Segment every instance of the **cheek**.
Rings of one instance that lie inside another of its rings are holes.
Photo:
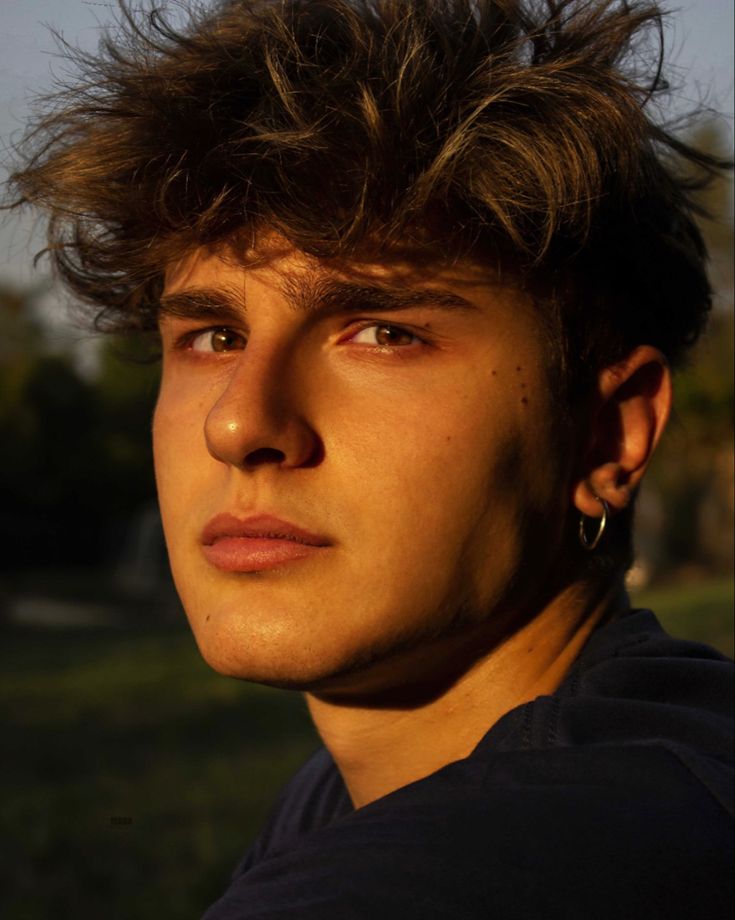
[[[176,403],[167,397],[167,390],[162,387],[153,416],[152,433],[153,457],[159,496],[176,482],[176,458],[182,458],[181,442],[183,435],[181,421],[176,410]]]
[[[351,406],[345,401],[334,412],[331,428],[340,435],[326,445],[326,456],[343,475],[349,469],[352,482],[344,491],[356,507],[362,507],[382,541],[410,540],[438,544],[462,544],[467,531],[472,529],[490,504],[500,516],[505,505],[514,505],[513,484],[518,471],[519,442],[522,437],[518,415],[486,391],[482,400],[465,387],[443,388],[437,393],[426,387],[421,392],[385,397],[375,394],[368,404]]]
[[[152,436],[154,465],[160,506],[164,522],[175,513],[188,493],[196,487],[197,480],[208,467],[208,454],[204,437],[204,420],[207,410],[204,401],[200,398],[190,398],[171,383],[163,383],[153,417]]]
[[[398,627],[427,625],[429,617],[450,615],[461,598],[469,598],[469,608],[486,613],[504,595],[523,559],[522,510],[529,484],[524,481],[517,429],[508,418],[486,419],[486,429],[467,421],[468,411],[436,412],[417,420],[402,412],[398,438],[383,430],[381,438],[363,442],[354,467],[361,474],[354,480],[351,499],[358,545],[367,549],[352,576],[361,585],[367,573],[373,576],[362,592],[370,595],[377,609],[400,611]]]
[[[470,387],[465,383],[424,388],[401,399],[375,399],[370,408],[369,424],[353,427],[347,442],[355,446],[354,456],[365,474],[360,483],[372,486],[375,496],[386,503],[409,511],[407,519],[429,537],[439,540],[444,532],[460,543],[470,534],[481,542],[486,532],[490,543],[502,544],[514,531],[520,534],[526,511],[546,508],[554,491],[557,478],[547,421],[549,413],[541,383],[524,382],[523,389],[514,377],[488,374],[489,378],[475,377]],[[341,422],[343,429],[349,425],[349,417]]]
[[[170,559],[176,547],[171,536],[179,532],[175,512],[182,504],[181,487],[186,475],[181,471],[182,458],[187,455],[182,451],[178,436],[179,431],[167,411],[164,402],[159,398],[154,414],[152,432],[154,467],[159,507]]]

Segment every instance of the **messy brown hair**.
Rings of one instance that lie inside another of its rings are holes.
[[[542,303],[549,325],[558,327],[559,365],[569,393],[579,392],[596,368],[612,363],[641,341],[658,346],[674,364],[701,330],[710,302],[702,239],[692,219],[691,189],[718,164],[677,141],[649,117],[653,97],[664,88],[660,65],[661,14],[655,3],[594,0],[230,0],[188,10],[186,24],[176,27],[157,10],[132,12],[122,0],[117,32],[104,35],[97,55],[76,54],[81,75],[34,124],[22,148],[24,162],[11,178],[22,202],[42,207],[49,214],[48,252],[63,280],[108,329],[154,326],[163,267],[191,246],[212,244],[267,225],[310,255],[353,258],[403,248],[477,253],[511,267]]]

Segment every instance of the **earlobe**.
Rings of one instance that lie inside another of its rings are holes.
[[[600,372],[598,383],[598,398],[589,420],[589,432],[578,477],[573,492],[573,503],[583,515],[600,518],[603,512],[602,500],[608,503],[611,515],[621,511],[628,505],[646,470],[669,417],[672,396],[670,371],[663,353],[650,346],[639,346],[623,361]]]
[[[594,468],[587,477],[578,481],[574,489],[573,500],[575,507],[584,515],[590,517],[601,517],[603,513],[603,501],[607,503],[609,510],[611,514],[621,511],[629,504],[632,494],[632,488],[623,481],[623,473],[619,463],[611,462]]]

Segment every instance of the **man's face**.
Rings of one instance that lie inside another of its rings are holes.
[[[214,669],[248,679],[305,687],[341,684],[380,659],[401,662],[397,650],[440,642],[466,623],[496,616],[512,591],[540,577],[555,560],[568,493],[553,445],[553,398],[548,385],[546,346],[532,306],[521,294],[495,284],[472,263],[430,273],[411,264],[329,266],[272,241],[259,260],[200,250],[168,268],[160,327],[163,341],[163,379],[154,421],[155,462],[161,507],[174,578],[201,651]]]

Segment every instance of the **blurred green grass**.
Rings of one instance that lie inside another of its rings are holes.
[[[318,744],[300,697],[216,676],[200,659],[191,635],[182,631],[13,631],[5,632],[2,648],[5,802],[1,818],[6,851],[0,870],[0,915],[25,920],[56,918],[131,920],[195,918],[222,893],[233,866],[259,828],[279,787]]]
[[[731,576],[717,579],[675,583],[663,585],[632,593],[631,599],[634,606],[652,609],[664,627],[671,635],[709,644],[733,658],[735,609],[735,582]]]
[[[4,742],[5,805],[1,817],[6,850],[0,873],[0,913],[19,920],[100,920],[185,920],[197,917],[223,890],[230,872],[261,824],[279,788],[318,743],[299,696],[216,676],[201,660],[189,632],[171,629],[33,631],[6,628],[0,648]],[[733,580],[664,587],[634,595],[636,605],[652,607],[673,634],[711,643],[731,655],[733,642]]]

